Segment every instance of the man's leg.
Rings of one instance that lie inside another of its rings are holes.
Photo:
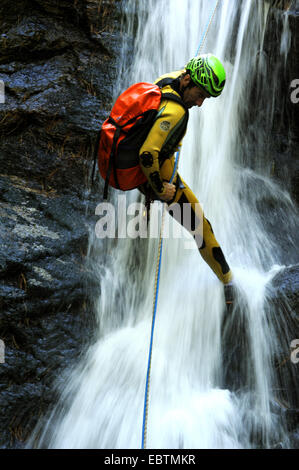
[[[198,201],[191,189],[183,182],[183,187],[178,188],[173,202],[169,204],[168,209],[169,213],[182,225],[191,233],[197,244],[200,253],[202,257],[214,272],[221,282],[225,284],[229,283],[232,278],[232,274],[221,249],[215,237],[211,224],[205,217]],[[176,210],[175,204],[178,204],[180,210]]]

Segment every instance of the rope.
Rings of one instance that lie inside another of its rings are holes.
[[[143,416],[142,437],[142,449],[146,449],[147,433],[147,429],[149,401],[149,392],[151,371],[152,349],[153,343],[155,322],[157,309],[159,288],[161,268],[163,241],[163,234],[166,203],[163,203],[163,208],[162,217],[159,240],[157,261],[154,288],[154,296],[152,320],[150,341],[149,350],[147,372],[146,378],[145,393]],[[217,0],[214,10],[206,26],[205,32],[202,37],[196,53],[196,57],[198,55],[205,41],[209,29],[218,6],[220,0]],[[172,183],[177,171],[180,154],[180,149],[176,155],[176,159],[172,175],[169,182]]]
[[[154,296],[153,309],[151,331],[148,363],[146,380],[144,405],[143,422],[142,445],[142,449],[146,448],[147,429],[148,413],[149,392],[150,378],[151,369],[152,349],[154,333],[155,321],[157,309],[159,287],[161,267],[162,254],[163,240],[163,231],[164,227],[165,213],[166,203],[163,203],[162,221],[161,224],[159,240],[158,251],[155,280],[154,289]],[[180,149],[176,155],[175,163],[172,175],[170,179],[171,184],[176,174],[177,169],[180,155]]]
[[[145,390],[146,389],[144,405],[143,422],[142,445],[142,449],[146,449],[147,430],[148,410],[149,394],[150,374],[151,370],[152,348],[153,342],[155,321],[157,308],[158,294],[159,283],[160,279],[161,262],[162,256],[163,238],[162,236],[165,216],[165,202],[163,205],[162,222],[160,231],[160,235],[158,251],[158,260],[156,268],[155,284],[154,291],[154,298],[153,311],[150,342],[149,355],[147,373]]]
[[[216,3],[215,7],[207,23],[203,34],[201,39],[197,50],[195,56],[198,56],[203,46],[207,35],[212,22],[218,6],[220,0],[217,0]]]

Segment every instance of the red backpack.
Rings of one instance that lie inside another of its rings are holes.
[[[114,105],[108,118],[104,121],[97,140],[95,157],[98,157],[98,165],[100,174],[105,179],[104,199],[107,199],[109,185],[115,188],[126,191],[136,188],[147,180],[139,164],[139,151],[147,136],[155,120],[162,99],[169,99],[178,102],[185,108],[183,101],[177,96],[172,93],[162,93],[161,88],[174,82],[172,78],[166,78],[161,80],[156,84],[147,83],[143,82],[134,84],[126,90],[119,96]]]

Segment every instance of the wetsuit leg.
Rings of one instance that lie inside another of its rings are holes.
[[[168,211],[179,223],[191,233],[198,247],[201,256],[214,272],[221,282],[225,284],[229,283],[232,279],[232,274],[224,256],[223,252],[216,239],[210,222],[205,217],[203,211],[199,202],[194,194],[185,182],[177,174],[173,182],[177,187],[176,193],[174,199],[168,203]],[[164,181],[170,181],[174,166],[174,157],[165,160],[160,169],[161,176]],[[152,190],[151,200],[159,200]],[[139,188],[144,194],[149,185],[145,183],[146,187],[143,190]]]
[[[211,225],[204,215],[201,207],[197,199],[189,187],[183,182],[183,187],[178,187],[174,200],[170,203],[168,203],[168,212],[182,225],[189,231],[195,240],[202,257],[214,272],[221,282],[225,284],[231,281],[232,277],[232,274],[224,256],[223,252],[216,239]]]

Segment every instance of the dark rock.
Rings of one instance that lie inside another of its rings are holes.
[[[290,407],[288,403],[282,403],[279,399],[275,398],[274,399],[270,404],[271,408],[271,411],[281,419],[285,421],[288,431],[293,431],[298,427],[299,421],[299,409],[294,408]]]
[[[299,449],[299,426],[296,431],[290,434],[290,438],[289,436],[290,442],[290,447],[293,449]]]
[[[85,262],[89,231],[94,229],[96,219],[94,211],[99,199],[98,192],[103,187],[98,178],[91,191],[90,179],[95,138],[111,104],[113,84],[116,74],[116,60],[119,54],[120,42],[119,33],[121,9],[119,1],[94,2],[87,0],[17,0],[13,2],[4,0],[0,6],[0,79],[5,82],[5,103],[0,105],[0,336],[5,345],[5,362],[0,364],[0,448],[22,448],[38,419],[57,400],[51,387],[62,371],[73,365],[93,335],[94,318],[91,314],[92,285],[97,293],[99,288]]]
[[[272,299],[278,301],[282,299],[287,298],[290,307],[294,313],[294,318],[298,317],[299,307],[299,265],[297,265],[288,267],[282,270],[276,275],[272,281],[272,286],[271,295]]]
[[[271,76],[277,78],[268,82],[268,90],[264,89],[264,94],[259,93],[259,79],[254,80],[251,92],[251,101],[253,105],[245,118],[248,129],[247,133],[248,145],[252,147],[252,153],[255,162],[263,160],[264,170],[274,178],[285,190],[289,191],[294,200],[298,205],[299,199],[298,189],[299,165],[298,138],[299,134],[299,115],[298,96],[299,90],[298,73],[299,65],[298,60],[299,54],[298,23],[299,19],[297,1],[287,1],[285,2],[270,2],[276,7],[269,10],[263,44],[263,50],[257,51],[253,67],[256,72],[262,70],[266,81]],[[264,137],[261,142],[256,142],[254,130],[257,124],[264,132]],[[269,113],[271,100],[274,94],[275,101],[273,107]],[[252,162],[247,162],[250,167]]]
[[[290,434],[298,427],[299,411],[298,407],[299,399],[298,363],[292,360],[292,343],[295,338],[299,338],[298,318],[299,306],[299,265],[294,265],[280,270],[267,286],[265,301],[265,314],[273,326],[273,341],[276,345],[276,352],[272,360],[272,383],[273,389],[271,394],[273,398],[270,407],[274,424],[271,440],[274,448],[283,448],[291,446],[290,442],[286,443],[284,429]],[[263,431],[255,428],[257,419],[250,414],[252,399],[254,403],[254,384],[250,373],[252,356],[246,312],[248,307],[241,298],[229,308],[225,311],[221,337],[222,339],[223,388],[227,388],[234,392],[238,397],[246,396],[246,390],[250,391],[245,401],[247,403],[245,416],[246,422],[245,429],[252,428],[254,432],[250,439],[254,448],[259,447],[264,448]],[[234,341],[237,335],[238,340]]]

